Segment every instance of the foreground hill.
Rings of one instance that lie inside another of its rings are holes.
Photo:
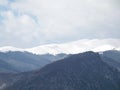
[[[100,56],[98,53],[90,52],[86,52],[84,53],[73,55],[69,57],[59,61],[57,61],[53,63],[46,66],[40,70],[34,71],[24,76],[15,83],[3,90],[120,90],[119,85],[120,85],[120,81],[119,74],[117,70],[109,66],[109,65],[102,61]]]

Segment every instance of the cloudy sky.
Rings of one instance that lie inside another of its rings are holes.
[[[43,44],[54,43],[60,43],[72,41],[82,39],[105,39],[109,38],[120,39],[120,0],[0,0],[0,46],[12,46],[25,48],[27,47],[31,47]]]

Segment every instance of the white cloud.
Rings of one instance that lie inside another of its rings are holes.
[[[18,30],[13,28],[17,28],[17,26],[21,27],[28,27],[28,26],[33,29],[35,27],[33,27],[35,23],[35,22],[32,18],[27,15],[24,14],[19,16],[16,16],[12,13],[14,12],[8,11],[6,11],[1,14],[5,19],[3,22],[4,25],[8,25],[9,26],[5,28],[8,28],[5,30]],[[25,28],[25,29],[26,29],[27,28]],[[28,29],[28,31],[29,31],[29,30]]]
[[[30,44],[34,44],[30,42],[32,41],[36,41],[33,43],[39,44],[41,41],[41,43],[55,41],[64,41],[80,39],[85,38],[120,38],[119,32],[120,26],[120,17],[119,19],[120,13],[120,8],[116,4],[116,0],[33,0],[17,0],[14,2],[9,3],[8,8],[10,9],[7,11],[2,11],[1,14],[4,18],[3,22],[2,20],[2,25],[0,25],[1,30],[5,30],[3,31],[5,35],[11,34],[13,35],[9,41],[10,42],[14,38],[21,40],[22,43]],[[4,3],[2,2],[6,0],[0,0],[0,3]],[[5,38],[4,36],[1,37]]]
[[[17,16],[16,17],[12,11],[5,11],[1,13],[1,17],[2,16],[5,18],[2,23],[2,27],[5,31],[3,32],[9,33],[9,34],[17,37],[22,39],[23,41],[28,42],[32,40],[35,34],[38,35],[36,33],[37,29],[37,25],[35,21],[34,22],[34,18],[33,20],[30,16],[24,14]]]
[[[104,30],[103,32],[107,31],[105,30],[113,26],[114,27],[118,26],[116,24],[116,23],[119,24],[115,21],[120,18],[119,17],[120,13],[119,8],[115,7],[113,4],[112,0],[83,0],[44,0],[34,0],[36,1],[30,0],[25,0],[27,1],[13,3],[12,5],[11,5],[13,9],[19,10],[23,13],[30,13],[36,16],[37,16],[39,24],[41,25],[40,29],[44,32],[46,36],[51,37],[53,36],[53,34],[62,36],[66,35],[70,36],[68,34],[69,32],[70,35],[74,33],[75,34],[86,31],[90,31],[93,32],[93,27],[99,27],[99,28],[103,27]],[[110,27],[106,28],[103,26],[108,26]],[[79,29],[76,29],[77,28]]]
[[[0,0],[0,5],[7,5],[8,4],[8,0]]]

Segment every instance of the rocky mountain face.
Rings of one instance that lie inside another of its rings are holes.
[[[21,78],[11,85],[3,89],[6,90],[120,90],[120,75],[118,71],[114,68],[109,65],[103,61],[101,57],[98,53],[90,52],[86,52],[84,53],[72,55],[68,57],[58,61],[51,63],[39,70],[33,71],[28,74],[23,74],[23,76]]]

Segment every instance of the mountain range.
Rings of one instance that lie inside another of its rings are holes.
[[[12,75],[11,78],[13,80],[13,84],[12,82],[6,86],[3,90],[120,90],[120,74],[118,70],[112,67],[108,64],[104,62],[101,58],[100,54],[89,51],[89,52],[82,53],[78,54],[72,55],[61,60],[53,62],[53,63],[47,65],[41,69],[25,73],[19,74],[18,76],[18,73],[14,79],[14,81]],[[15,78],[17,77],[17,80]],[[9,79],[8,81],[10,81]]]
[[[61,54],[63,53],[55,55],[47,54],[38,55],[26,52],[14,51],[10,51],[8,52],[0,52],[0,73],[11,73],[9,72],[16,73],[30,71],[42,68],[43,67],[46,65],[58,60],[60,60],[67,57],[73,55],[71,54]],[[119,70],[120,70],[120,51],[116,50],[107,50],[109,51],[105,51],[101,53],[102,52],[98,52],[103,60],[103,61],[107,63],[113,67],[114,67]]]
[[[38,55],[26,52],[14,51],[10,51],[8,52],[0,52],[0,72],[3,73],[7,73],[11,72],[15,73],[29,71],[41,68],[47,64],[48,64],[56,60],[61,59],[65,57],[65,54],[59,54],[55,56],[53,55],[48,54],[42,55]]]
[[[22,49],[9,46],[0,48],[0,90],[120,90],[120,51],[119,44],[115,46],[112,44],[118,42],[110,42],[108,41],[112,39],[101,40],[101,41],[96,39],[88,41],[90,40],[84,39],[86,40],[81,40],[68,43],[60,44],[56,44],[42,45],[32,48]]]

